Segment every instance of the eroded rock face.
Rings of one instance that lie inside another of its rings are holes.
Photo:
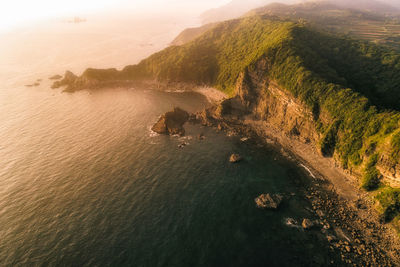
[[[283,198],[281,195],[277,194],[263,194],[258,197],[255,200],[257,207],[265,209],[274,209],[274,210],[278,209],[283,200]]]
[[[166,113],[160,117],[156,124],[152,127],[152,131],[161,134],[174,135],[178,135],[182,136],[185,134],[185,130],[182,126],[187,122],[189,118],[189,114],[185,111],[179,108],[174,108],[174,110]]]

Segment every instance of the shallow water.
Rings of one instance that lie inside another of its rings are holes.
[[[54,57],[50,56],[51,60],[41,62],[36,70],[3,71],[0,95],[0,248],[1,266],[35,265],[68,266],[307,266],[330,261],[326,240],[320,240],[296,227],[287,224],[287,218],[295,218],[298,222],[304,217],[312,218],[306,208],[308,204],[303,197],[303,186],[308,183],[307,171],[283,157],[272,147],[260,147],[250,142],[241,142],[239,137],[228,137],[212,129],[194,125],[186,125],[187,134],[185,138],[161,136],[151,133],[150,128],[159,115],[177,106],[190,111],[200,110],[207,105],[206,99],[197,93],[165,93],[136,88],[107,90],[66,94],[49,89],[48,77]],[[262,193],[281,193],[287,196],[279,212],[256,209],[254,198]],[[234,152],[243,155],[245,159],[241,164],[229,164],[229,155]],[[22,85],[38,78],[46,79],[38,88],[27,88]],[[200,141],[195,137],[203,132],[207,139]],[[182,141],[190,144],[183,149],[177,148]]]

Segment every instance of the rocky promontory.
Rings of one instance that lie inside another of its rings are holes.
[[[123,73],[114,68],[106,69],[97,69],[90,68],[86,69],[80,77],[76,75],[70,71],[66,71],[62,80],[56,81],[52,84],[52,89],[55,89],[63,87],[65,92],[73,92],[85,89],[92,89],[101,88],[109,86],[120,85],[124,85],[132,83],[132,81],[128,81],[123,77]]]
[[[63,86],[70,86],[76,81],[78,77],[70,71],[66,71],[66,72],[63,78],[59,81],[55,81],[52,86],[52,89],[55,89],[59,88]],[[59,79],[61,79],[60,77]]]
[[[184,110],[180,109],[179,107],[175,107],[173,111],[168,112],[161,116],[157,122],[152,128],[152,132],[153,131],[159,134],[174,135],[178,135],[182,136],[185,134],[185,130],[182,126],[187,122],[189,118],[189,113]]]

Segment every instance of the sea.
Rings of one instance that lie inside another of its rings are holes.
[[[186,134],[183,138],[153,134],[151,127],[161,114],[178,106],[190,112],[198,111],[209,105],[205,97],[195,92],[167,92],[153,91],[146,88],[108,88],[97,91],[81,91],[73,94],[51,89],[49,77],[70,70],[78,74],[88,67],[121,67],[134,63],[167,46],[180,31],[197,22],[160,18],[121,20],[95,19],[76,24],[63,21],[52,21],[0,34],[0,266],[326,266],[337,256],[330,253],[328,241],[311,234],[299,227],[303,218],[316,219],[310,210],[310,204],[305,197],[307,187],[314,178],[295,161],[282,155],[277,147],[250,140],[246,141],[239,136],[229,136],[214,129],[191,124],[185,125]],[[256,207],[254,199],[264,193],[281,194],[286,198],[278,211],[263,210]],[[237,164],[231,164],[228,157],[233,153],[239,153],[244,160]],[[41,85],[30,87],[25,86],[36,82]],[[204,134],[204,141],[197,138],[199,134]],[[177,147],[183,143],[188,144],[183,148]]]

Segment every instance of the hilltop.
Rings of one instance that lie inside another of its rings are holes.
[[[202,20],[203,24],[207,24],[212,23],[224,21],[237,18],[243,15],[247,12],[255,8],[267,5],[277,1],[271,0],[249,0],[245,1],[239,0],[233,0],[227,4],[220,7],[211,9],[206,11],[200,15],[200,19]],[[298,2],[295,0],[279,0],[280,3],[284,3],[288,4]]]
[[[361,0],[352,2],[344,1],[308,1],[303,3],[290,5],[279,3],[272,3],[252,10],[241,15],[244,17],[250,17],[256,15],[270,18],[272,20],[277,20],[289,21],[306,25],[320,31],[343,35],[354,38],[373,42],[381,45],[385,45],[392,49],[396,49],[400,51],[400,10],[380,2],[374,1],[365,1]],[[187,29],[178,36],[171,45],[181,45],[190,42],[211,28],[214,24],[208,24],[195,28]]]

